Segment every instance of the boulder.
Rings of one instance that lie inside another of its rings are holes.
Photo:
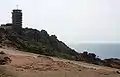
[[[0,54],[0,65],[4,65],[10,63],[11,63],[12,60],[10,58],[5,52],[1,51]]]

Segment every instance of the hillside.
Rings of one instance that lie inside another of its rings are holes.
[[[101,66],[96,65],[78,61],[74,61],[63,59],[58,58],[54,57],[50,57],[42,55],[36,54],[31,53],[27,52],[20,51],[10,47],[2,47],[1,49],[0,47],[0,51],[4,51],[10,58],[12,60],[11,63],[9,63],[5,65],[0,65],[0,77],[119,77],[120,75],[119,69],[117,69]]]
[[[25,52],[30,52],[34,53],[41,54],[49,56],[54,56],[64,58],[75,60],[77,55],[79,54],[74,50],[70,48],[64,43],[61,41],[59,41],[55,35],[51,35],[51,36],[44,30],[39,31],[35,29],[26,28],[22,30],[22,34],[18,34],[14,31],[10,30],[6,30],[2,29],[0,31],[0,43],[3,45],[9,45],[15,47],[20,50],[27,51]]]
[[[52,35],[51,36],[46,32],[48,31],[43,30],[39,31],[35,29],[29,28],[23,28],[21,33],[19,34],[16,32],[12,30],[6,30],[2,28],[0,28],[0,47],[4,47],[4,46],[16,48],[14,49],[19,50],[26,52],[36,53],[37,54],[49,56],[61,58],[71,60],[77,61],[81,61],[93,64],[104,66],[113,67],[111,68],[116,68],[120,69],[120,59],[115,59],[113,58],[102,60],[99,58],[93,53],[83,52],[84,53],[79,53],[74,50],[70,48],[64,43],[63,42],[58,40],[57,37],[58,36]]]

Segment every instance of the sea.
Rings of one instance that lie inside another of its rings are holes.
[[[70,45],[70,47],[71,47],[76,50],[76,51],[80,53],[86,51],[91,53],[95,53],[98,57],[102,59],[111,58],[120,58],[120,43],[80,43],[82,44],[78,44]]]

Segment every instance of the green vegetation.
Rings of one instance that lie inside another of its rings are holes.
[[[78,53],[72,49],[70,48],[65,44],[61,41],[59,41],[55,35],[51,35],[51,36],[44,30],[39,31],[35,29],[26,28],[22,30],[22,34],[17,34],[16,32],[8,30],[2,30],[2,33],[1,31],[0,36],[1,44],[4,44],[16,47],[17,48],[20,50],[24,50],[23,51],[35,53],[49,56],[53,56],[62,58],[74,60],[76,59],[76,55],[78,55]]]
[[[59,41],[55,35],[51,35],[51,36],[44,30],[39,31],[35,29],[27,28],[26,28],[22,30],[21,34],[16,33],[15,31],[9,30],[0,29],[0,41],[1,45],[6,45],[15,47],[19,50],[26,51],[24,52],[29,52],[33,53],[40,54],[44,55],[57,57],[71,60],[83,61],[94,64],[107,66],[116,68],[120,68],[120,59],[109,59],[101,60],[100,58],[96,57],[97,56],[93,53],[83,52],[84,53],[79,53],[74,50],[70,48],[64,43],[61,41]]]

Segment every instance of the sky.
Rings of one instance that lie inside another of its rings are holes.
[[[11,14],[12,10],[17,8],[16,5],[19,5],[19,9],[22,9],[23,15],[23,27],[25,27],[34,28],[39,30],[44,29],[51,35],[55,35],[59,38],[58,39],[68,44],[77,44],[83,42],[93,42],[98,43],[96,42],[103,43],[120,43],[120,0],[1,0],[0,5],[0,24],[9,23],[11,22]]]

